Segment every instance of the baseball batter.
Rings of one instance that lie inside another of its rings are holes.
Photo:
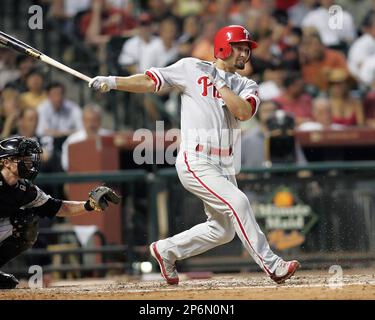
[[[150,245],[150,252],[158,262],[163,276],[168,284],[178,284],[179,278],[174,262],[200,254],[217,246],[230,242],[237,233],[248,252],[264,272],[277,283],[282,283],[293,275],[300,265],[296,260],[286,262],[271,250],[265,236],[258,225],[247,197],[237,186],[233,168],[233,132],[239,125],[239,121],[247,121],[255,114],[260,103],[257,84],[248,78],[240,76],[236,71],[244,68],[257,44],[251,40],[249,32],[241,26],[231,25],[218,30],[214,40],[214,55],[216,59],[214,63],[192,58],[185,58],[166,68],[151,68],[144,73],[126,77],[105,77],[99,76],[92,79],[89,85],[98,91],[104,83],[109,90],[114,89],[137,93],[156,92],[166,87],[174,86],[182,90],[181,125],[181,145],[176,161],[176,167],[179,178],[184,187],[203,201],[208,220],[172,237],[155,242]]]

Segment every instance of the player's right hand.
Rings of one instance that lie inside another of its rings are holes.
[[[102,92],[107,92],[111,90],[111,89],[115,89],[117,88],[116,81],[116,77],[111,76],[107,77],[103,76],[97,76],[90,80],[90,81],[88,85],[91,89],[91,87]]]
[[[227,85],[224,79],[221,78],[218,71],[215,66],[211,63],[207,62],[199,61],[196,65],[198,69],[199,69],[203,72],[208,75],[209,78],[216,88],[219,89]]]

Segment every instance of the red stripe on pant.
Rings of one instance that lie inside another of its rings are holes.
[[[236,212],[230,204],[224,199],[217,194],[212,190],[198,177],[196,175],[191,169],[188,163],[187,158],[187,154],[188,153],[184,152],[184,159],[188,170],[194,177],[203,187],[217,198],[228,206],[233,213],[247,242],[253,251],[260,260],[267,274],[270,275],[272,274],[265,265],[263,260],[257,253],[253,248],[246,233],[240,220]]]

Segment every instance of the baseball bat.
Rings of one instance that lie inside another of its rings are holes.
[[[0,32],[0,43],[17,51],[30,56],[36,59],[38,59],[63,71],[64,71],[85,81],[90,82],[92,78],[89,77],[53,59],[27,44],[1,31]],[[105,91],[107,88],[107,84],[102,84],[101,91]]]

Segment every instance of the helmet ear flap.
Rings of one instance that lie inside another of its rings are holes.
[[[218,46],[216,51],[215,54],[215,58],[218,58],[224,60],[228,58],[232,53],[232,49],[230,43],[223,43],[222,45]]]

